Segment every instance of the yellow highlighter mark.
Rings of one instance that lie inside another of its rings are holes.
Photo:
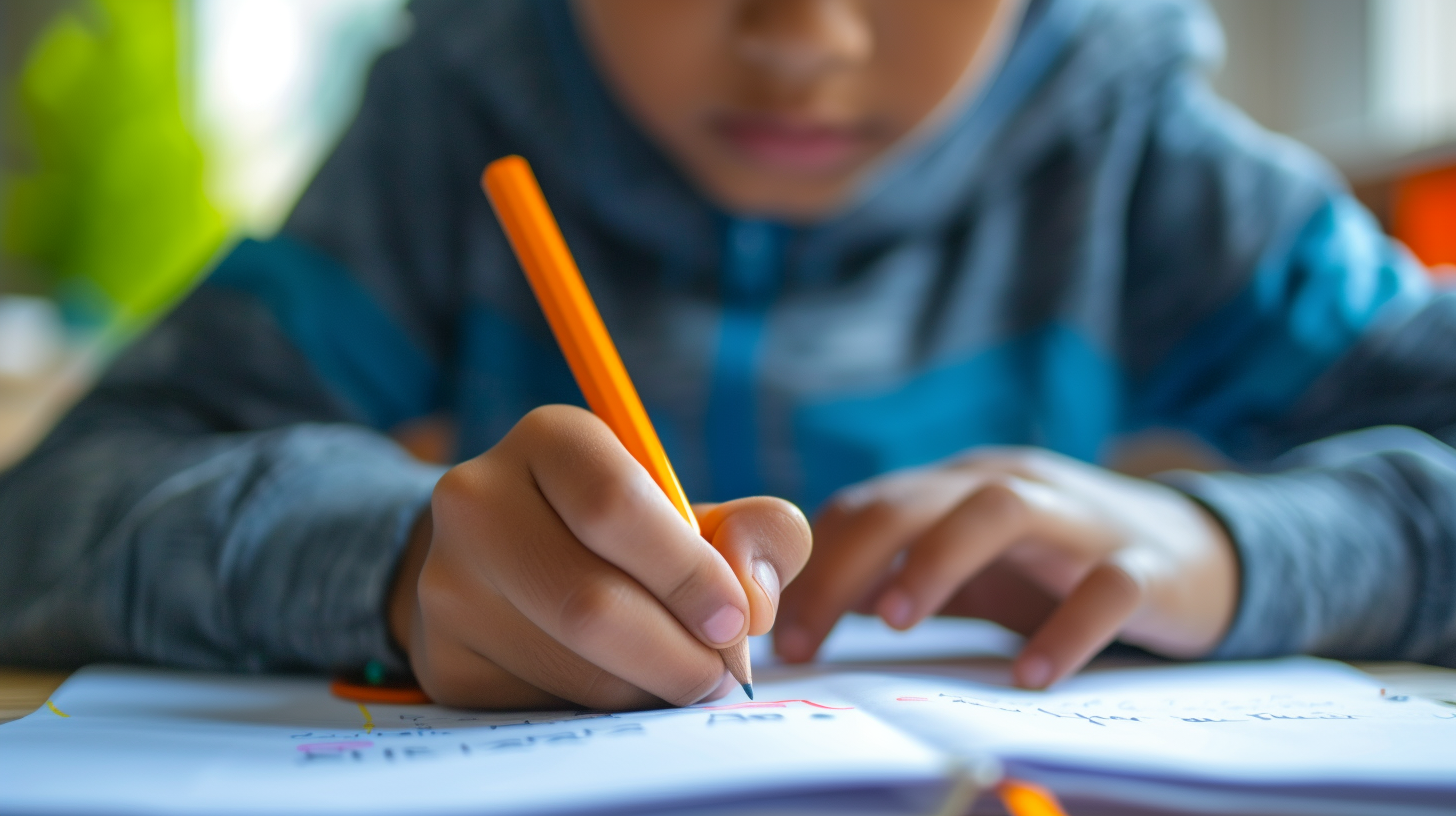
[[[364,718],[365,724],[365,729],[366,733],[371,733],[374,726],[371,714],[370,713],[363,703],[357,703],[358,707]]]
[[[47,699],[46,706],[55,714],[63,718],[68,718],[71,716],[58,709],[51,700]]]

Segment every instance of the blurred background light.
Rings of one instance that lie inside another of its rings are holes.
[[[276,227],[355,109],[368,65],[378,52],[405,38],[409,23],[401,0],[193,0],[196,124],[211,162],[209,190],[243,233],[268,234]]]
[[[1456,3],[1451,0],[1378,0],[1371,9],[1372,60],[1371,65],[1373,92],[1370,118],[1380,137],[1389,143],[1385,148],[1395,154],[1439,146],[1456,138]]]
[[[195,15],[199,78],[196,86],[202,111],[232,117],[233,126],[251,135],[267,132],[281,124],[290,110],[296,109],[303,89],[305,36],[302,3],[288,0],[204,0],[197,5]]]
[[[371,59],[409,32],[403,0],[0,0],[0,290],[0,469],[24,454],[87,387],[108,357],[183,294],[230,237],[272,234],[353,113]]]
[[[1325,154],[1356,182],[1376,181],[1456,160],[1456,0],[1209,0],[1225,28],[1228,44],[1227,62],[1214,81],[1220,92],[1269,128],[1298,138]]]

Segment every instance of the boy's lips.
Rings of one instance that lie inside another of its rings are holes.
[[[793,172],[812,172],[836,169],[849,161],[866,146],[868,139],[862,128],[793,119],[774,115],[729,114],[717,118],[713,123],[713,131],[737,152],[754,162],[775,169]]]

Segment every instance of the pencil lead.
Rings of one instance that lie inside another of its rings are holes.
[[[752,683],[742,683],[741,686],[744,691],[750,700],[754,699],[754,694],[753,690]]]

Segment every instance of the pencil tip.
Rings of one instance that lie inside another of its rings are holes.
[[[742,683],[741,686],[748,697],[751,701],[754,697],[753,687],[751,683]]]

